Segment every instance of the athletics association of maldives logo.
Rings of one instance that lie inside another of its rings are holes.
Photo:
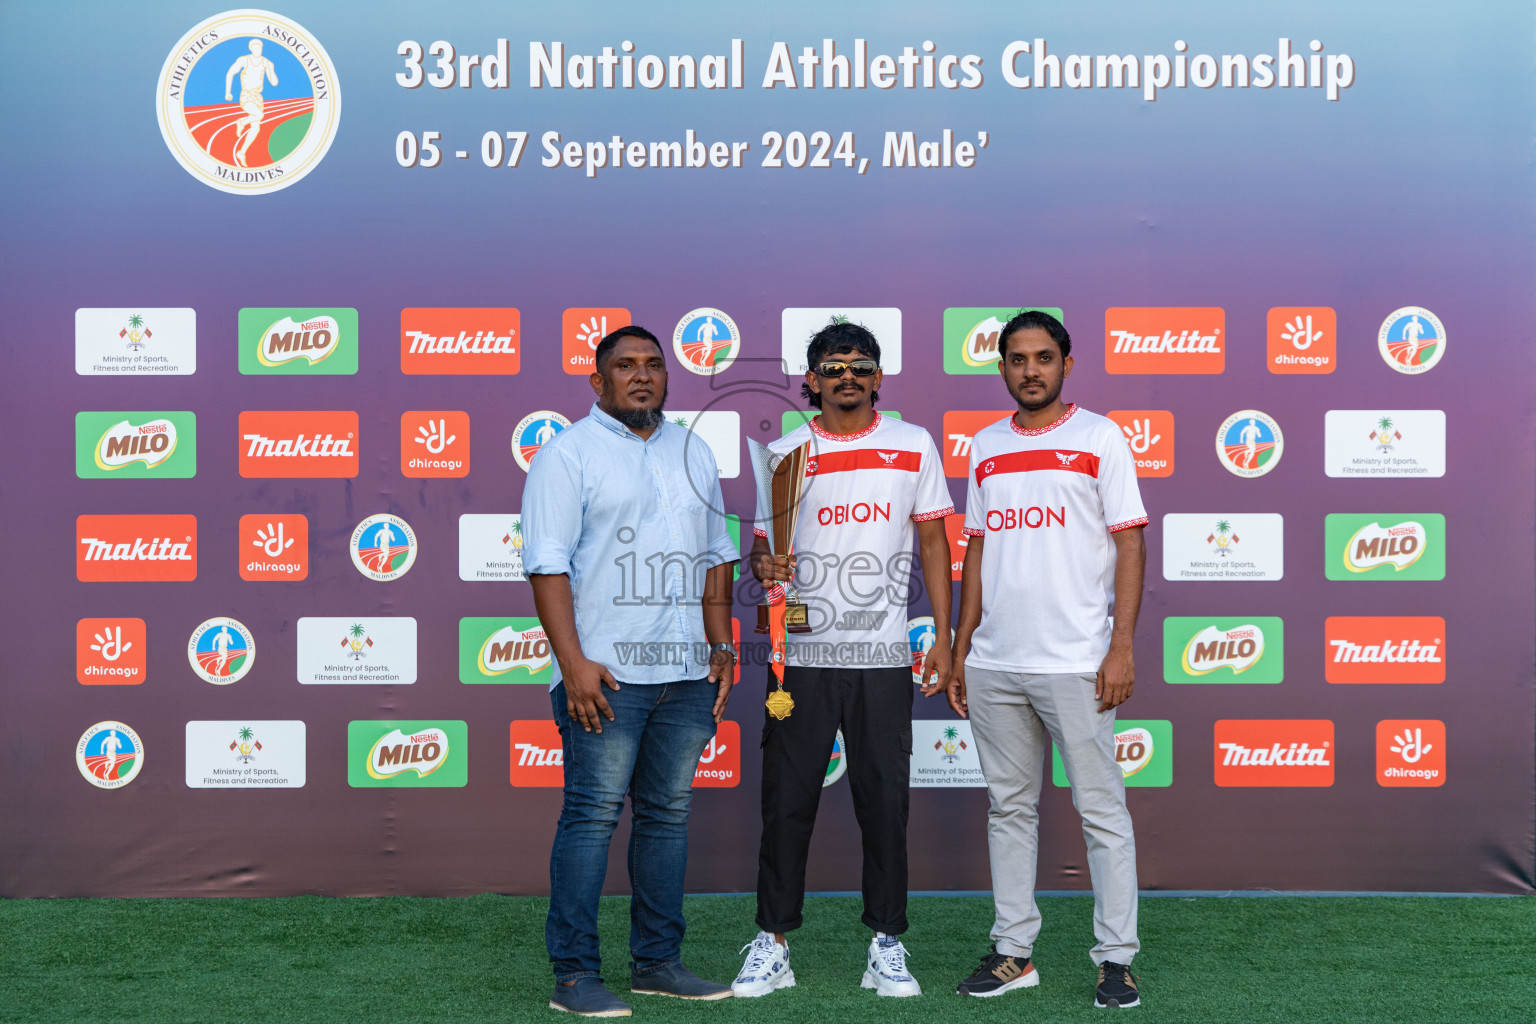
[[[674,350],[683,367],[693,373],[708,376],[728,368],[738,356],[741,345],[741,335],[733,319],[719,309],[703,307],[688,312],[677,324],[673,337]]]
[[[250,670],[254,662],[255,647],[252,633],[240,622],[232,618],[216,617],[202,622],[192,633],[188,643],[187,656],[192,670],[206,682],[217,685],[228,685],[242,679]]]
[[[529,414],[521,419],[514,430],[511,442],[512,453],[517,464],[527,472],[533,458],[544,444],[553,439],[557,434],[570,426],[570,421],[558,413],[546,410],[541,410]]]
[[[118,721],[102,721],[88,728],[82,735],[77,745],[77,765],[82,775],[94,786],[104,789],[115,789],[126,785],[138,775],[142,767],[144,752],[142,740],[133,729]]]
[[[1436,366],[1443,356],[1447,340],[1443,324],[1436,315],[1424,307],[1410,306],[1395,310],[1382,323],[1378,337],[1379,350],[1387,365],[1397,372],[1412,375],[1426,372]]]
[[[418,549],[417,539],[411,527],[401,518],[387,513],[369,516],[359,523],[351,535],[350,550],[352,561],[359,572],[371,579],[383,582],[395,580],[409,571],[415,561]]]
[[[1274,419],[1261,411],[1249,409],[1236,412],[1223,421],[1216,435],[1216,451],[1223,466],[1235,475],[1247,478],[1262,477],[1278,465],[1283,454],[1284,443],[1282,431]]]
[[[171,51],[161,71],[155,94],[160,133],[177,161],[198,180],[226,193],[249,195],[269,193],[293,184],[314,169],[329,149],[338,128],[341,100],[335,69],[323,46],[302,25],[270,12],[246,9],[215,14],[188,31]]]

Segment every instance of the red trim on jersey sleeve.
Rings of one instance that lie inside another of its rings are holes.
[[[754,537],[757,537],[767,539],[768,535],[766,531],[762,529],[754,527],[753,532]]]
[[[1029,437],[1041,435],[1053,430],[1067,422],[1079,408],[1073,403],[1068,405],[1062,416],[1052,423],[1044,427],[1036,428],[1020,428],[1013,417],[1009,416],[1009,423],[1014,432],[1019,435]]]
[[[1130,528],[1147,525],[1149,521],[1148,517],[1144,516],[1139,518],[1125,522],[1109,526],[1109,531],[1111,534]]]
[[[916,513],[912,514],[911,519],[915,522],[921,522],[944,518],[956,512],[952,505],[943,509],[925,513]]]
[[[963,536],[972,537],[981,537],[985,536],[985,530],[966,526],[961,530]]]
[[[897,450],[893,451],[883,451],[877,448],[868,448],[843,451],[825,452],[809,458],[806,464],[806,477],[866,469],[890,469],[915,473],[920,470],[921,456],[918,452]]]
[[[1003,453],[987,459],[976,468],[976,478],[978,485],[989,476],[996,474],[1054,470],[1084,474],[1097,478],[1101,459],[1095,454],[1078,450],[1058,451],[1050,449]]]
[[[826,440],[845,442],[858,440],[868,436],[881,424],[882,414],[876,409],[874,418],[870,425],[862,430],[851,434],[843,435],[835,434],[825,430],[820,424],[821,415],[815,417],[808,421],[808,425],[814,434]]]

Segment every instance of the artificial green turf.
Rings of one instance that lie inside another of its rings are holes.
[[[0,900],[0,1021],[185,1022],[485,1022],[570,1020],[546,1008],[551,983],[543,943],[544,900],[486,895],[465,899]],[[1136,961],[1144,1002],[1133,1020],[1181,1022],[1306,1021],[1530,1021],[1536,1014],[1536,899],[1332,898],[1279,897],[1256,899],[1146,899],[1141,902],[1142,953]],[[805,927],[789,939],[798,986],[761,999],[702,1004],[633,996],[637,1019],[660,1022],[753,1021],[807,1024],[1105,1019],[1092,1008],[1091,898],[1042,898],[1045,926],[1034,956],[1043,984],[990,1000],[960,999],[951,990],[986,950],[992,903],[985,898],[930,898],[910,901],[909,964],[926,991],[919,999],[881,999],[857,988],[869,935],[858,922],[859,901],[845,898],[808,899]],[[741,964],[737,949],[755,933],[751,897],[691,897],[684,961],[701,976],[727,983]],[[627,900],[604,899],[601,926],[609,982],[622,998],[627,995]]]

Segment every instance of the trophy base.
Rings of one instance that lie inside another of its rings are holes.
[[[802,603],[793,602],[785,605],[785,627],[787,633],[798,634],[808,634],[812,631],[808,623],[808,606]],[[755,633],[764,634],[770,633],[769,618],[769,605],[760,603],[757,607],[757,622],[755,628]]]

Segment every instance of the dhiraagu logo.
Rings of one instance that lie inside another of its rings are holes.
[[[1189,617],[1171,616],[1163,620],[1164,679],[1169,683],[1209,683],[1278,684],[1284,677],[1284,642],[1283,620],[1277,617]]]
[[[197,455],[196,417],[193,412],[78,412],[75,420],[76,470],[78,478],[119,479],[142,478],[193,478],[196,474]]]
[[[537,684],[548,687],[552,680],[552,650],[548,637],[536,617],[466,617],[459,620],[459,677],[462,684]]]
[[[350,721],[348,725],[348,784],[355,788],[378,787],[464,787],[467,783],[467,724],[463,721]]]
[[[1172,726],[1169,720],[1121,720],[1116,723],[1115,740],[1115,760],[1122,770],[1126,787],[1169,787],[1172,783]],[[1059,749],[1052,743],[1052,783],[1058,787],[1068,787],[1069,781]]]
[[[944,369],[947,374],[996,374],[1000,355],[998,347],[1002,329],[1008,321],[1021,312],[1032,310],[1044,311],[1059,320],[1063,319],[1062,309],[1054,307],[1013,306],[1009,307],[947,307],[943,313]]]
[[[239,367],[241,374],[324,375],[352,375],[358,372],[358,315],[354,308],[242,308],[238,316]]]
[[[1444,515],[1436,513],[1419,514],[1329,514],[1325,522],[1326,577],[1331,580],[1377,580],[1436,581],[1445,579],[1446,559],[1445,544],[1446,532]]]

